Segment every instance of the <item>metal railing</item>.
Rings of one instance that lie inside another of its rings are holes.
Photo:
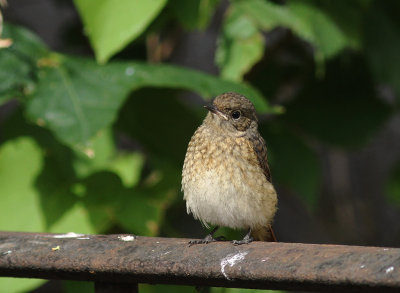
[[[188,246],[188,239],[141,237],[130,235],[83,235],[71,233],[65,234],[46,234],[11,232],[0,232],[0,276],[68,280],[82,280],[95,282],[95,292],[138,292],[138,283],[191,285],[196,286],[215,286],[245,288],[320,291],[363,292],[400,292],[400,248],[367,247],[354,246],[256,242],[246,245],[236,246],[229,242],[217,242],[204,245]]]

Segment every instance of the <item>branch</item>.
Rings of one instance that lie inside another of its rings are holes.
[[[62,234],[46,234],[11,232],[0,232],[0,276],[93,281],[97,284],[103,282],[114,283],[143,283],[233,287],[262,289],[359,291],[368,292],[400,292],[400,248],[363,247],[353,246],[254,242],[248,245],[236,246],[229,242],[220,242],[203,245],[188,246],[188,239],[137,237],[126,235],[92,235]]]

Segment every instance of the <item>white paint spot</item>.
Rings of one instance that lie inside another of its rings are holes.
[[[80,237],[76,239],[83,240],[87,240],[91,238],[89,237]]]
[[[270,259],[270,257],[267,257],[263,259],[262,258],[261,262],[264,262]]]
[[[125,236],[118,236],[118,240],[119,239],[123,241],[131,241],[135,240],[135,236],[129,235]]]
[[[125,71],[125,74],[128,76],[132,76],[135,72],[135,71],[133,67],[127,67]]]
[[[365,265],[361,265],[360,268],[363,268],[361,269],[365,268]]]
[[[73,232],[71,232],[64,234],[54,235],[53,238],[76,238],[81,237],[86,235],[82,234],[77,234]]]
[[[384,248],[383,251],[385,251],[390,250],[388,248]]]
[[[161,242],[158,241],[155,243],[159,244]]]
[[[387,268],[385,272],[388,273],[393,272],[394,271],[394,267],[392,266],[388,268]]]
[[[2,253],[2,255],[7,255],[12,253],[12,251],[10,250],[7,251]]]
[[[48,245],[48,242],[42,241],[33,240],[29,240],[28,242],[33,244],[42,245]]]
[[[225,271],[225,268],[228,264],[231,268],[232,267],[237,263],[243,260],[248,253],[249,252],[240,252],[236,254],[231,254],[227,255],[224,259],[222,259],[220,264],[221,268],[221,272],[225,277],[226,279],[231,280],[227,275]]]
[[[163,254],[166,255],[172,252],[170,251],[166,252]]]

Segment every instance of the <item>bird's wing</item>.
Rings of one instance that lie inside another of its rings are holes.
[[[271,176],[269,166],[268,167],[267,150],[266,145],[264,139],[258,134],[251,137],[251,141],[253,149],[256,154],[258,161],[258,162],[264,173],[264,174],[269,182],[271,182]]]

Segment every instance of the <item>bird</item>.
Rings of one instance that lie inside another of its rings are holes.
[[[190,245],[199,244],[205,244],[223,239],[224,237],[214,238],[214,234],[220,226],[236,229],[248,229],[246,234],[242,240],[232,240],[235,245],[247,244],[253,241],[276,241],[271,225],[277,209],[277,194],[271,180],[271,174],[268,164],[266,143],[258,131],[258,120],[255,108],[251,101],[244,96],[233,91],[217,95],[211,104],[204,106],[208,112],[203,122],[197,129],[189,142],[182,170],[182,187],[183,197],[186,202],[187,213],[192,215],[206,227],[215,226],[209,234],[203,239],[189,241]]]

